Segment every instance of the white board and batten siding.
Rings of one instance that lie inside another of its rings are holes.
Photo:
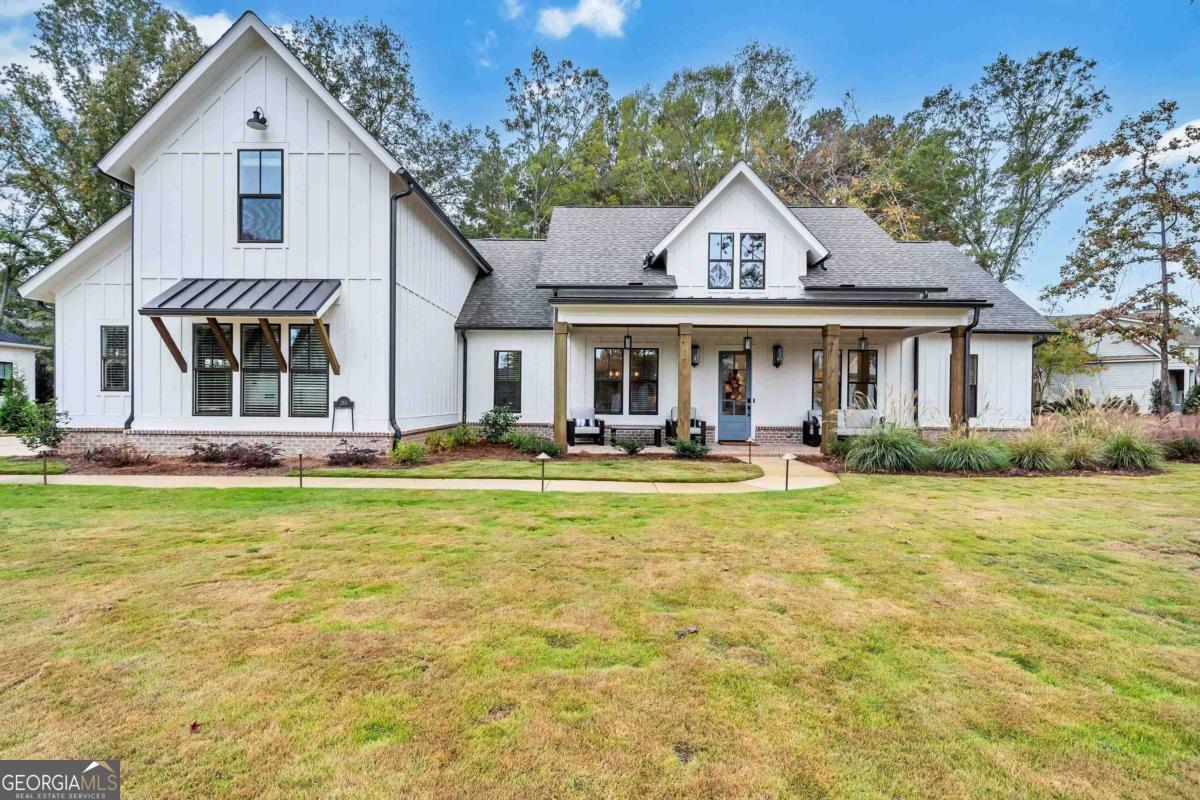
[[[474,422],[494,406],[494,375],[496,350],[520,351],[522,366],[520,423],[551,424],[553,420],[553,358],[554,336],[552,330],[467,330],[467,419]]]
[[[1026,428],[1031,424],[1032,408],[1033,336],[1018,334],[977,334],[971,337],[971,354],[978,356],[978,415],[971,419],[971,424],[979,428]],[[949,427],[950,336],[943,334],[920,336],[918,409],[921,426],[931,428]]]
[[[793,298],[803,295],[801,280],[807,269],[807,247],[795,230],[783,220],[764,195],[743,176],[738,176],[667,247],[667,271],[676,279],[675,297],[748,297]],[[765,233],[766,289],[737,290],[736,261],[733,290],[709,289],[708,284],[708,233],[733,233],[735,254],[740,248],[740,233]]]

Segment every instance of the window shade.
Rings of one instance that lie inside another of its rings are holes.
[[[630,414],[654,415],[658,413],[658,385],[659,351],[655,348],[631,349],[629,366],[630,384]]]
[[[280,416],[280,379],[278,367],[273,351],[260,325],[244,324],[242,328],[242,416]],[[271,325],[272,334],[278,342],[280,326]]]
[[[624,350],[619,348],[596,348],[594,352],[594,405],[596,414],[623,414],[623,370]]]
[[[494,407],[507,406],[511,412],[517,414],[521,413],[521,382],[522,356],[521,351],[514,351],[496,350],[495,354],[494,369]]]
[[[290,392],[289,415],[297,417],[317,417],[328,416],[328,359],[322,343],[313,325],[292,325],[289,329],[289,357]]]
[[[101,326],[101,371],[102,391],[128,391],[128,326]]]
[[[193,354],[194,378],[193,414],[197,416],[232,416],[232,372],[229,362],[208,324],[196,324],[193,328]],[[232,340],[232,325],[219,325],[227,341]]]

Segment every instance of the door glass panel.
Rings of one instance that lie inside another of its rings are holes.
[[[721,414],[727,416],[744,416],[748,414],[747,391],[747,355],[742,353],[722,353],[720,357],[721,403]]]

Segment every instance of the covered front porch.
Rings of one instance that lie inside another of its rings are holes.
[[[813,326],[794,312],[784,319],[763,319],[761,314],[738,315],[739,324],[730,324],[728,312],[723,319],[632,324],[642,315],[627,314],[630,324],[588,319],[586,314],[560,307],[560,320],[554,325],[554,437],[561,446],[595,444],[597,427],[606,447],[616,438],[656,439],[666,446],[666,434],[690,417],[693,437],[743,450],[742,442],[754,442],[760,453],[797,451],[808,441],[827,453],[838,436],[862,433],[881,420],[920,426],[922,402],[942,406],[948,427],[961,428],[967,423],[967,361],[970,315],[958,311],[933,321],[918,314],[894,319],[875,313]],[[928,388],[939,397],[922,398],[921,361],[919,336],[943,333],[948,345],[926,355],[945,362],[946,383]],[[575,435],[589,418],[595,420],[586,436]]]

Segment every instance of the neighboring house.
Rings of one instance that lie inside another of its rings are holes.
[[[49,349],[15,334],[0,330],[0,396],[7,394],[15,374],[21,378],[25,387],[25,392],[30,399],[34,398],[36,378],[36,353]]]
[[[343,437],[379,442],[473,419],[499,403],[511,404],[522,423],[567,439],[568,417],[595,417],[644,437],[661,430],[674,408],[695,408],[712,439],[798,440],[804,422],[821,418],[825,437],[862,431],[881,418],[937,430],[962,422],[999,430],[1030,425],[1033,344],[1056,329],[951,245],[943,242],[897,243],[857,208],[789,208],[744,164],[737,164],[696,207],[556,208],[547,240],[467,240],[396,160],[357,123],[252,13],[246,13],[101,160],[98,167],[132,195],[134,202],[21,287],[24,296],[56,303],[56,395],[74,426],[67,446],[80,448],[130,435],[146,449],[180,452],[196,437],[273,441],[290,451],[325,452]]]
[[[1152,383],[1160,378],[1160,357],[1157,345],[1122,338],[1112,333],[1098,337],[1089,335],[1083,339],[1095,357],[1089,364],[1099,369],[1092,374],[1054,376],[1045,398],[1050,400],[1085,391],[1096,403],[1108,398],[1133,397],[1142,412],[1151,412],[1150,395]],[[1175,410],[1181,410],[1185,393],[1197,382],[1197,365],[1200,361],[1200,336],[1188,333],[1176,342],[1187,352],[1186,361],[1171,357],[1169,362],[1171,406]],[[1057,322],[1075,326],[1089,319],[1091,315],[1072,315],[1053,318]]]

